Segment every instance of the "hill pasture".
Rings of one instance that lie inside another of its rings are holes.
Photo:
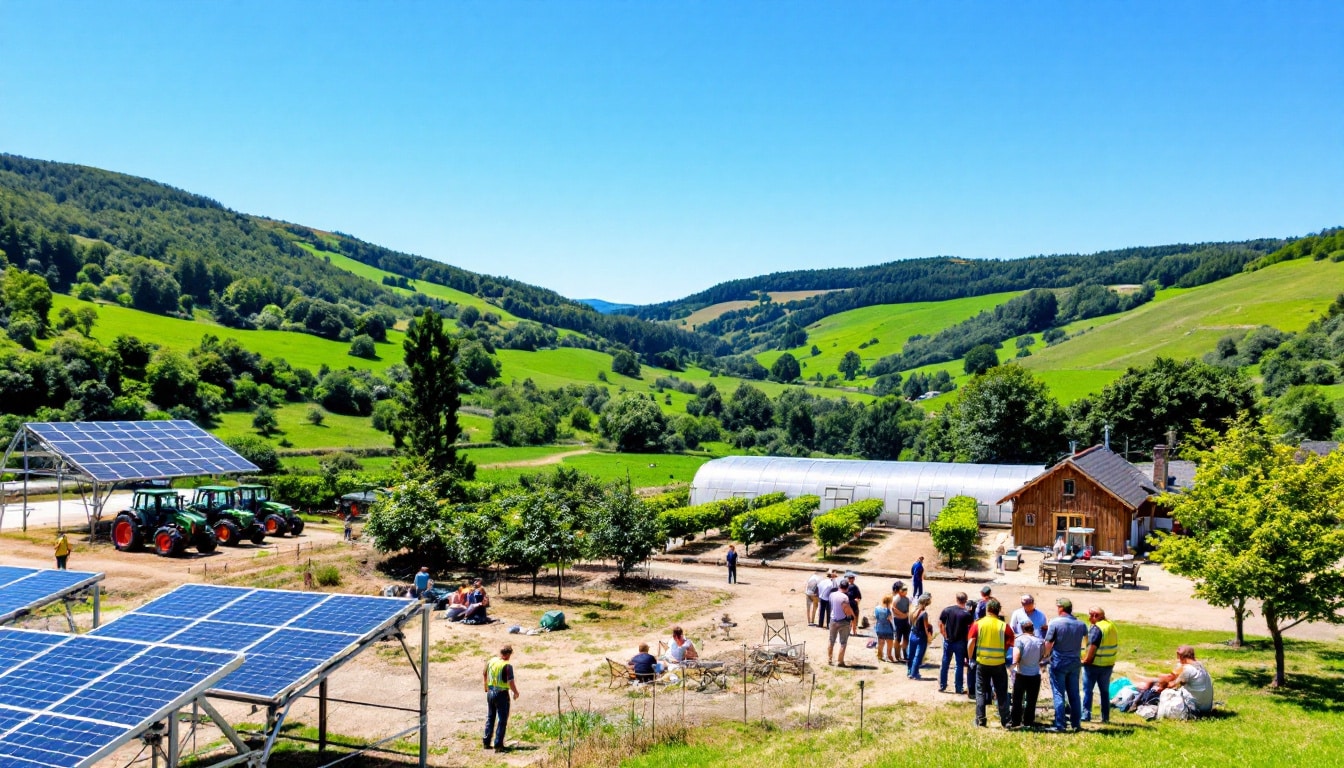
[[[758,300],[738,300],[718,303],[704,307],[688,315],[673,322],[684,325],[689,329],[693,330],[699,325],[719,317],[731,311],[748,308],[757,304]],[[837,289],[778,291],[766,292],[773,302],[782,304],[827,293]]]

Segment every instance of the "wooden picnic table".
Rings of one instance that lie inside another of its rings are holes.
[[[1071,564],[1070,575],[1071,582],[1075,587],[1080,583],[1086,583],[1093,587],[1102,586],[1108,583],[1120,583],[1123,572],[1124,565],[1091,561],[1075,561]]]

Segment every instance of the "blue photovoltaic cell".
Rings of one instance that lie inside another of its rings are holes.
[[[23,708],[40,709],[48,707],[82,687],[90,681],[109,672],[144,648],[138,644],[116,642],[84,636],[74,638],[54,646],[50,650],[0,674],[0,703]]]
[[[43,714],[38,716],[31,722],[0,736],[0,764],[7,764],[10,758],[58,768],[71,768],[124,736],[127,730],[124,726],[92,722],[71,718]]]
[[[190,690],[236,658],[237,654],[168,647],[153,647],[50,710],[55,713],[104,720],[131,726],[151,717],[178,697],[183,690]]]
[[[24,568],[11,566],[0,566],[0,622],[6,622],[26,612],[58,600],[101,579],[101,574],[90,572]]]
[[[237,624],[206,620],[195,624],[185,631],[173,636],[168,642],[177,645],[237,651],[242,651],[274,630],[270,627],[250,624]],[[136,617],[132,615],[125,618]]]
[[[0,587],[16,580],[32,575],[37,569],[8,566],[0,566]]]
[[[87,634],[92,636],[116,638],[146,642],[163,642],[176,633],[192,625],[194,620],[145,615],[131,613],[115,621],[103,625]]]
[[[214,614],[210,618],[221,621],[258,624],[276,627],[284,625],[328,598],[325,594],[265,590],[252,593]]]
[[[130,615],[147,614],[193,619],[202,618],[222,608],[230,602],[253,591],[245,588],[229,587],[218,587],[206,585],[189,584],[184,585],[136,610]]]
[[[362,634],[372,631],[385,623],[406,605],[404,600],[391,598],[339,595],[334,595],[318,607],[295,620],[290,626],[298,628]]]
[[[4,707],[0,707],[0,734],[7,731],[32,717],[32,713],[12,709]]]
[[[62,636],[53,634],[26,632],[15,630],[0,629],[0,673],[22,662],[34,657],[63,640]]]
[[[354,643],[358,636],[291,629],[280,629],[248,649],[245,653],[269,656],[274,656],[315,661],[320,661],[332,658]]]
[[[223,474],[260,471],[256,466],[190,421],[108,422],[62,422],[30,423],[25,426],[67,461],[97,481],[114,481],[197,475]]]

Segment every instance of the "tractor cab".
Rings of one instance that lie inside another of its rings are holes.
[[[226,486],[203,486],[196,489],[190,508],[204,515],[213,529],[221,545],[237,546],[245,536],[255,544],[260,544],[264,541],[265,531],[253,513],[238,507],[235,488]]]
[[[153,515],[156,519],[166,514],[173,514],[183,510],[182,498],[176,490],[168,489],[142,489],[135,492],[132,504],[133,509],[148,514]]]
[[[303,531],[305,523],[291,506],[272,500],[269,487],[259,484],[241,484],[234,489],[236,507],[252,512],[257,518],[269,536],[281,536],[287,533],[297,536]]]

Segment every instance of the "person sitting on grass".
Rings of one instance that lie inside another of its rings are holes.
[[[1195,715],[1208,713],[1213,709],[1214,699],[1212,679],[1203,664],[1197,661],[1194,648],[1189,645],[1181,645],[1176,652],[1178,662],[1171,673],[1162,675],[1150,680],[1136,683],[1135,687],[1141,691],[1153,688],[1162,692],[1163,701],[1179,695],[1183,700],[1187,711]]]
[[[448,607],[445,614],[445,619],[449,621],[460,621],[468,610],[468,596],[470,589],[469,585],[464,584],[463,586],[453,592],[450,598]]]
[[[672,629],[672,639],[665,656],[666,660],[671,664],[680,667],[692,665],[698,660],[698,652],[692,641],[685,637],[682,627],[675,625]]]
[[[481,624],[488,623],[488,609],[490,601],[480,579],[476,579],[473,583],[473,587],[467,598],[467,609],[462,615],[462,623],[475,624]]]
[[[653,682],[665,668],[649,651],[649,644],[641,643],[638,648],[639,653],[630,659],[628,666],[638,682],[644,683]]]

